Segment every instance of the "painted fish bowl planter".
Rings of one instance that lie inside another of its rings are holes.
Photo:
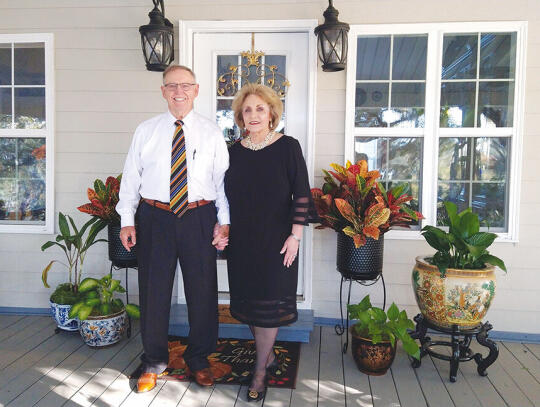
[[[86,344],[93,347],[101,347],[114,344],[121,340],[125,331],[127,318],[125,310],[104,317],[100,316],[89,316],[86,320],[80,321],[80,327],[79,329],[81,336]]]
[[[486,314],[494,298],[496,283],[494,266],[488,265],[482,269],[447,269],[445,278],[441,278],[438,267],[430,264],[426,261],[424,256],[419,256],[413,269],[412,280],[416,300],[421,312],[426,319],[438,326],[450,328],[455,324],[462,328],[471,328],[479,325]]]
[[[66,305],[50,302],[51,313],[59,329],[67,331],[77,331],[79,328],[79,320],[76,318],[71,319],[68,315],[72,305]]]

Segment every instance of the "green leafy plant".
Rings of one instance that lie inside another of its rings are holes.
[[[128,315],[133,318],[140,318],[140,311],[138,306],[134,304],[124,304],[122,300],[118,298],[114,298],[114,293],[125,293],[125,289],[120,284],[120,280],[113,279],[109,274],[100,279],[86,278],[81,282],[79,288],[80,300],[73,305],[69,313],[69,318],[77,318],[82,321],[87,319],[90,316],[107,316],[121,311],[125,309]]]
[[[119,193],[122,174],[121,174],[116,177],[108,176],[105,182],[97,178],[94,183],[94,189],[90,188],[87,189],[87,195],[90,202],[78,207],[79,211],[89,214],[100,219],[108,224],[116,225],[120,225],[120,216],[116,211],[115,207],[119,200]]]
[[[394,348],[397,340],[401,340],[405,352],[416,359],[420,359],[420,351],[418,346],[414,339],[412,339],[407,330],[414,329],[414,324],[408,317],[405,310],[400,311],[396,305],[392,303],[387,312],[380,308],[372,306],[369,295],[366,295],[359,304],[352,304],[348,306],[349,318],[357,321],[353,327],[357,335],[370,340],[375,344],[385,341],[389,341]]]
[[[361,160],[356,164],[347,163],[345,167],[337,164],[330,164],[334,171],[323,170],[325,182],[322,189],[316,188],[310,189],[321,224],[317,229],[330,228],[336,231],[344,233],[352,238],[357,248],[365,244],[368,237],[378,240],[380,235],[397,226],[409,228],[410,224],[423,218],[422,213],[410,209],[410,201],[414,198],[407,194],[409,186],[405,183],[397,185],[386,191],[383,185],[376,181],[381,177],[378,170],[368,171],[368,165],[366,160]]]
[[[480,232],[480,222],[477,214],[473,213],[471,208],[466,209],[458,214],[457,207],[453,202],[444,201],[447,216],[443,218],[443,226],[448,226],[448,231],[432,226],[425,226],[422,230],[422,234],[430,246],[437,250],[434,256],[426,258],[429,263],[438,267],[443,279],[448,268],[463,269],[483,269],[488,264],[499,267],[506,272],[506,267],[503,260],[490,254],[487,249],[497,237],[495,233]]]
[[[60,304],[74,304],[78,298],[77,294],[82,274],[84,262],[88,249],[96,243],[107,241],[104,239],[96,239],[97,235],[106,225],[95,218],[91,219],[78,229],[73,219],[69,216],[59,213],[59,227],[60,233],[56,236],[55,241],[48,241],[42,245],[41,250],[43,251],[53,246],[59,246],[63,251],[67,260],[67,264],[56,260],[51,261],[42,271],[42,281],[45,287],[50,288],[47,281],[49,272],[55,262],[62,264],[68,269],[68,282],[60,285],[51,296],[51,301]]]

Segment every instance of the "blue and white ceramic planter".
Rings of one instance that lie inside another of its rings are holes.
[[[54,319],[57,324],[58,328],[68,331],[75,331],[79,329],[79,320],[76,318],[71,320],[68,316],[70,310],[72,306],[68,305],[57,304],[52,302],[50,302],[51,313]]]
[[[126,314],[125,309],[117,313],[104,317],[97,317],[89,316],[86,320],[80,321],[80,326],[79,331],[85,343],[90,346],[95,347],[100,347],[110,345],[120,341],[125,331],[126,319]]]

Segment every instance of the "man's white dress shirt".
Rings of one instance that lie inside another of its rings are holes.
[[[141,198],[150,199],[168,203],[170,199],[170,182],[172,142],[176,125],[174,124],[177,119],[169,111],[142,123],[136,129],[125,163],[119,195],[119,201],[116,208],[121,217],[121,227],[134,226],[134,217]],[[218,221],[221,225],[230,224],[228,203],[224,190],[224,175],[229,165],[229,157],[227,147],[220,129],[215,123],[191,110],[183,120],[183,126],[186,148],[188,192],[188,202],[194,202],[200,200],[215,200]]]

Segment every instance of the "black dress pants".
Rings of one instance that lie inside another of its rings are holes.
[[[171,299],[177,260],[179,260],[183,278],[190,330],[187,347],[184,358],[190,370],[194,371],[209,367],[207,356],[216,349],[218,326],[218,308],[216,250],[211,243],[213,239],[213,230],[217,217],[214,203],[188,210],[180,219],[172,213],[152,206],[142,200],[137,212],[137,243],[139,290],[141,314],[141,333],[144,353],[141,357],[144,372],[160,374],[166,368],[168,361],[168,333]]]

